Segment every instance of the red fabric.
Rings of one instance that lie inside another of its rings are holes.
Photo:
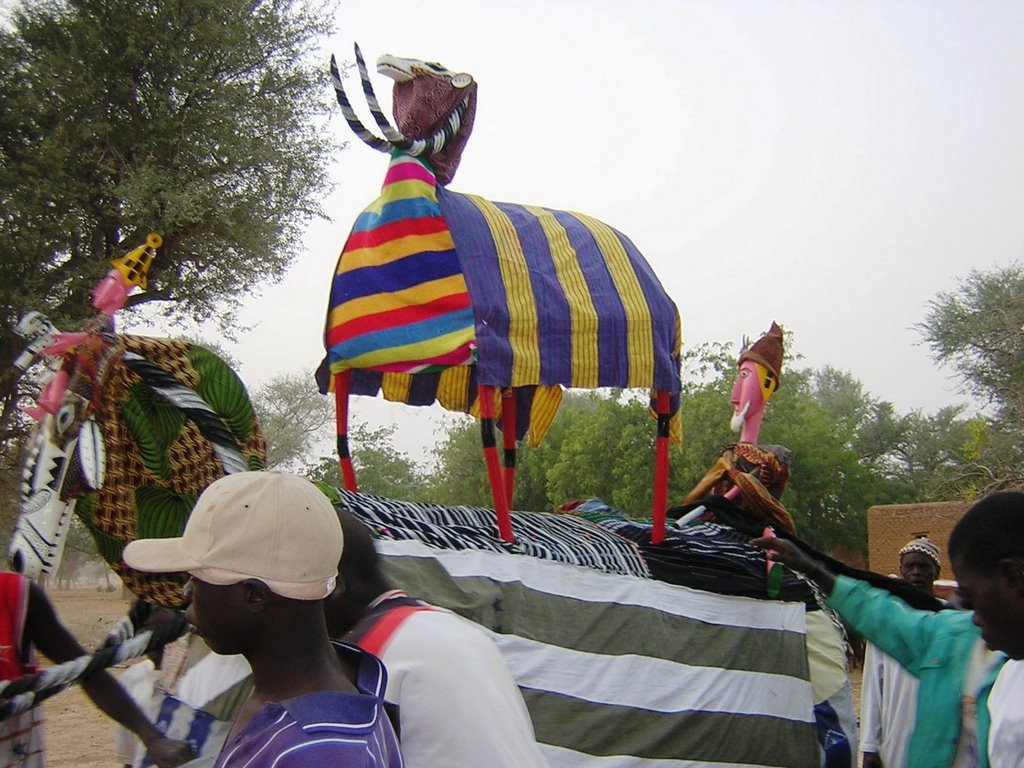
[[[393,635],[405,620],[414,613],[426,610],[433,610],[428,606],[410,605],[393,608],[380,617],[374,624],[357,642],[360,647],[376,656],[380,656]]]
[[[424,216],[415,218],[407,218],[381,225],[369,230],[351,232],[342,252],[346,253],[361,249],[378,247],[394,240],[410,236],[429,235],[447,231],[447,224],[442,216],[431,217]]]
[[[38,671],[31,654],[26,658],[22,658],[23,634],[27,605],[28,583],[24,576],[14,573],[0,573],[0,680],[12,680],[27,674],[32,674]]]

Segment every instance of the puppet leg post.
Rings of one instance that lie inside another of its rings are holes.
[[[500,538],[507,543],[512,543],[514,539],[511,524],[510,507],[501,475],[501,469],[497,452],[494,430],[494,409],[496,390],[494,386],[480,385],[478,389],[483,447],[485,462],[491,487]]]

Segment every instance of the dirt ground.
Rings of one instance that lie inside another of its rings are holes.
[[[77,685],[48,699],[43,705],[46,722],[47,765],[62,768],[116,768],[112,749],[115,724],[93,705]],[[68,591],[47,591],[61,619],[87,649],[94,647],[104,639],[109,628],[128,611],[129,602],[122,599],[120,589],[113,592],[99,592],[92,588]],[[124,664],[112,670],[115,676],[128,665]]]
[[[112,751],[115,724],[103,715],[82,692],[79,687],[75,686],[49,699],[43,706],[46,719],[47,757],[48,765],[63,768],[117,768]],[[50,590],[49,594],[61,620],[88,649],[103,641],[108,629],[127,611],[129,603],[121,597],[120,590],[112,592],[98,592],[91,588],[67,591]],[[859,703],[861,673],[859,669],[851,674],[855,699]],[[113,669],[115,675],[125,668],[126,664]]]

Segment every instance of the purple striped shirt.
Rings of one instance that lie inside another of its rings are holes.
[[[386,686],[386,672],[379,659],[352,645],[334,642],[338,655],[355,659],[358,665],[356,686],[360,694],[325,692],[309,694],[277,703],[266,703],[247,725],[222,749],[214,768],[403,768],[397,738],[384,710],[383,696]]]

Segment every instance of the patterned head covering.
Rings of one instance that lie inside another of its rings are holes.
[[[784,331],[777,323],[773,321],[770,329],[755,342],[741,350],[738,360],[739,364],[748,359],[765,366],[775,376],[776,380],[780,380],[784,351]]]
[[[926,537],[915,537],[899,550],[899,558],[901,563],[904,556],[911,552],[917,552],[925,555],[934,563],[937,575],[941,569],[940,562],[940,548]]]

